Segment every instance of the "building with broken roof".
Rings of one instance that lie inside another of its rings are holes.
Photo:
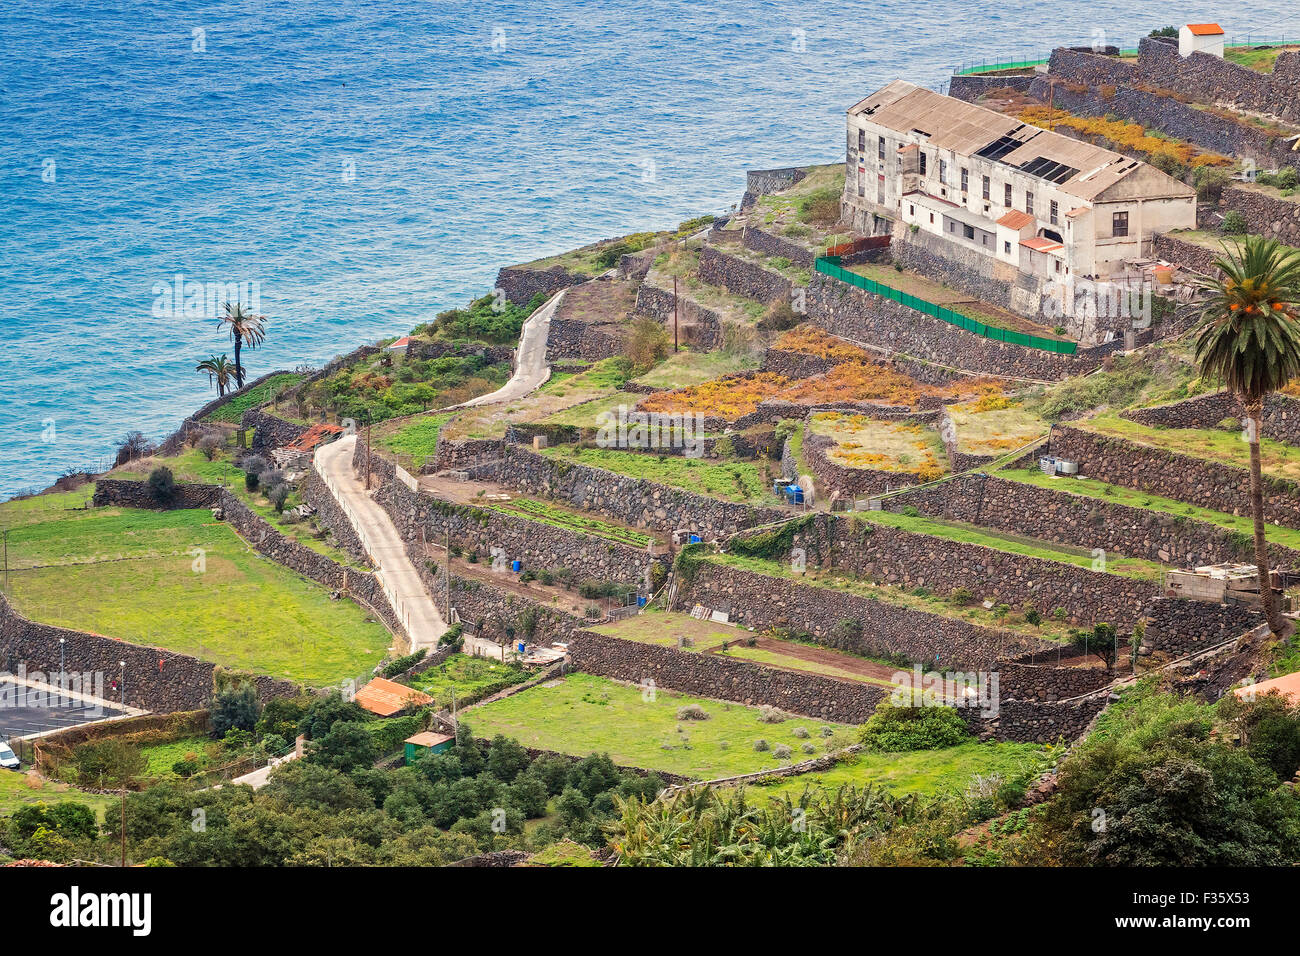
[[[1052,280],[1121,278],[1129,270],[1126,264],[1149,256],[1155,233],[1196,226],[1195,190],[1149,165],[1104,148],[1023,122],[1016,118],[899,80],[868,96],[847,111],[847,173],[843,217],[862,235],[893,234],[896,242],[926,240],[927,249],[1030,291]]]

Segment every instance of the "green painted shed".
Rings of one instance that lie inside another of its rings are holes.
[[[405,747],[405,764],[410,765],[427,753],[441,753],[449,749],[454,741],[454,737],[426,731],[414,735],[404,741]]]

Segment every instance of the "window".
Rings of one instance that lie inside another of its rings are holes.
[[[929,216],[929,220],[930,224],[934,224],[934,214],[930,212]]]
[[[1004,253],[1008,255],[1011,253],[1011,245],[1010,241],[1004,241]]]
[[[982,176],[982,197],[985,201],[990,199],[991,180],[989,176]]]
[[[865,152],[865,130],[858,130],[858,144],[857,148],[858,152]]]
[[[1051,224],[1059,224],[1059,205],[1057,201],[1053,200],[1050,202],[1049,213],[1049,217]]]
[[[915,210],[914,205],[909,205],[909,213],[910,217],[915,215]]]
[[[975,237],[975,232],[974,227],[968,224],[963,224],[963,237],[972,241]]]
[[[948,224],[948,232],[955,232],[955,222],[949,219]]]
[[[863,197],[865,196],[865,170],[859,168],[857,178],[858,178],[857,189],[858,196]]]
[[[1058,274],[1061,270],[1061,263],[1058,259],[1055,262],[1055,270]]]
[[[1034,215],[1034,195],[1032,191],[1026,191],[1025,206],[1025,212],[1030,215]]]
[[[1113,213],[1112,224],[1112,236],[1117,237],[1127,237],[1129,234],[1128,211]]]
[[[941,158],[939,161],[939,181],[946,184],[948,180],[947,171],[947,162]]]
[[[883,136],[879,136],[878,139],[878,159],[883,162],[885,158],[885,140]]]
[[[924,151],[921,151],[919,157],[919,172],[921,176],[925,176],[927,172],[927,157]]]
[[[1004,206],[1009,209],[1012,205],[1012,185],[1008,182],[1004,187]]]
[[[967,193],[969,186],[969,174],[968,169],[962,168],[960,172],[960,187],[962,192]]]

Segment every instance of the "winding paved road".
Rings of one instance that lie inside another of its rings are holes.
[[[449,408],[462,408],[508,402],[525,396],[547,381],[550,375],[550,367],[546,360],[547,342],[550,322],[565,292],[561,290],[531,316],[524,324],[516,357],[515,370],[510,380],[497,390]]]
[[[421,648],[432,650],[447,627],[435,603],[424,587],[407,553],[397,529],[388,515],[370,496],[353,472],[352,458],[357,436],[351,435],[321,447],[315,454],[314,465],[344,510],[375,565],[385,593],[407,629],[413,652]]]

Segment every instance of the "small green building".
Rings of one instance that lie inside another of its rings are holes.
[[[454,737],[426,731],[414,735],[404,741],[405,746],[404,763],[409,766],[427,753],[441,753],[449,749],[454,741]]]

